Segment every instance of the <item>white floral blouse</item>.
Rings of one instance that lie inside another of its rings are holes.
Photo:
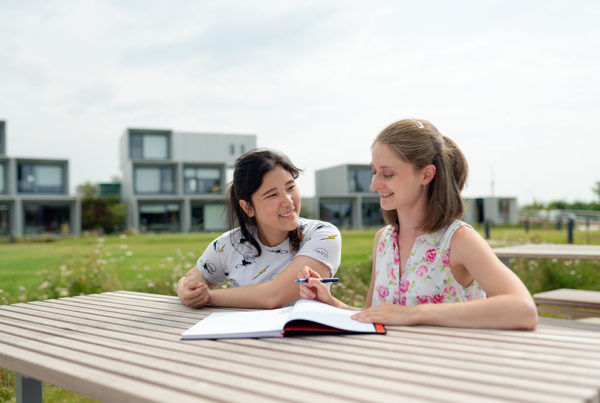
[[[414,305],[430,303],[461,302],[485,298],[485,292],[474,280],[468,287],[464,287],[458,283],[452,274],[449,262],[450,246],[451,239],[457,229],[469,225],[461,221],[457,220],[448,226],[438,231],[421,235],[416,239],[411,252],[401,273],[399,269],[400,261],[398,242],[398,231],[392,226],[387,226],[381,235],[376,253],[375,287],[373,293],[372,305],[378,305],[385,302],[403,305]]]

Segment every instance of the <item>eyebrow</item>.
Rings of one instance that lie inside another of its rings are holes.
[[[388,166],[387,165],[379,167],[379,169],[394,169],[394,167],[392,166]],[[371,161],[370,166],[373,168],[375,168],[374,164]]]
[[[270,193],[276,190],[278,188],[274,187],[266,191],[261,195],[261,197],[265,196]],[[295,181],[296,180],[292,179],[285,183],[285,187],[286,186],[292,183],[295,183]]]

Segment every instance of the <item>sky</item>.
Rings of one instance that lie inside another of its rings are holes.
[[[171,129],[175,131],[256,134],[258,146],[284,151],[304,172],[298,182],[304,196],[314,196],[314,170],[347,163],[370,163],[370,145],[377,134],[390,123],[405,118],[425,118],[458,144],[468,159],[470,170],[464,197],[515,196],[521,206],[533,202],[594,200],[593,186],[600,178],[600,3],[596,0],[409,1],[325,0],[182,1],[76,0],[0,0],[0,120],[7,121],[7,156],[69,159],[71,191],[84,182],[106,182],[121,174],[118,160],[120,136],[130,127]]]

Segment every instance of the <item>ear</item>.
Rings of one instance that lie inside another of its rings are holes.
[[[244,200],[240,200],[239,202],[240,206],[249,217],[254,217],[255,214],[252,205]]]
[[[436,174],[436,169],[435,165],[431,164],[425,166],[422,171],[422,185],[427,185],[432,181]]]

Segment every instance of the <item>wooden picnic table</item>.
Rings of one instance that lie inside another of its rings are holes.
[[[524,244],[514,246],[495,248],[493,249],[497,256],[508,266],[511,258],[547,259],[569,259],[592,260],[600,260],[600,245],[559,244]]]
[[[544,317],[535,331],[511,331],[449,328],[429,326],[388,326],[387,335],[302,336],[279,339],[180,340],[180,333],[212,312],[232,311],[224,308],[190,309],[181,304],[176,297],[120,291],[90,295],[0,306],[0,366],[18,373],[19,399],[41,399],[41,380],[102,401],[111,402],[292,401],[296,402],[401,401],[489,402],[513,400],[536,402],[598,402],[600,394],[600,326]]]

